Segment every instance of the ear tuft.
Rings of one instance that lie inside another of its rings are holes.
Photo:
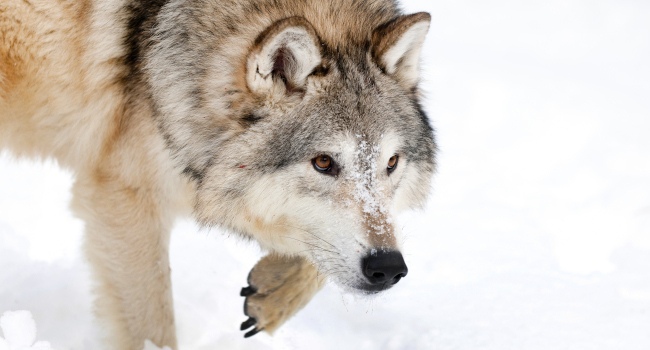
[[[307,77],[321,64],[322,58],[320,47],[320,42],[311,24],[305,19],[301,17],[292,17],[276,22],[260,34],[249,54],[247,64],[247,83],[252,92],[263,93],[268,93],[282,89],[286,92],[303,89],[306,84]]]
[[[389,75],[393,76],[401,85],[407,89],[411,89],[415,87],[418,81],[419,73],[419,62],[421,49],[430,26],[431,16],[425,12],[401,16],[377,28],[373,33],[372,39],[373,57],[378,65]]]

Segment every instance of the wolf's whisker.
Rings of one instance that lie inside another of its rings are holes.
[[[281,237],[295,240],[307,245],[312,246],[319,249],[320,250],[325,251],[336,254],[341,254],[338,252],[325,249],[317,245],[302,241],[293,237],[285,236],[281,236]]]
[[[316,238],[326,243],[335,249],[339,249],[337,247],[321,237],[308,230],[290,225],[284,224],[276,224],[276,226],[284,226],[296,229],[310,234]]]

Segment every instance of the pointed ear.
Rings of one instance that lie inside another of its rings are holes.
[[[289,92],[303,89],[306,84],[306,78],[313,72],[315,68],[321,65],[322,58],[320,41],[312,25],[305,19],[301,17],[291,17],[274,23],[258,36],[248,56],[246,77],[248,86],[255,93],[269,93],[278,91]]]
[[[401,86],[407,89],[411,89],[415,87],[417,83],[419,74],[419,62],[421,49],[430,25],[431,17],[428,13],[423,12],[409,15],[401,16],[379,27],[373,32],[372,41],[373,57],[378,65],[389,75],[394,76]]]

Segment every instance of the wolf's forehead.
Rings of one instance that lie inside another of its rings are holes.
[[[386,131],[376,135],[371,135],[360,132],[349,132],[344,134],[340,139],[338,150],[346,162],[356,164],[362,166],[367,166],[386,156],[390,157],[398,151],[400,142],[397,134],[392,131]]]

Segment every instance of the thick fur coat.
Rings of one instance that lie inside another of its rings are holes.
[[[427,13],[403,15],[392,0],[263,0],[259,1],[171,0],[4,0],[0,2],[0,146],[19,156],[54,159],[75,174],[73,209],[85,222],[85,250],[96,277],[97,314],[107,325],[116,349],[141,349],[146,338],[161,346],[176,347],[168,254],[169,230],[178,215],[192,215],[203,226],[224,228],[254,240],[271,253],[252,270],[245,290],[247,320],[241,328],[255,327],[247,336],[262,330],[272,332],[311,299],[327,277],[352,292],[377,292],[391,287],[407,273],[393,216],[401,210],[425,204],[434,167],[435,142],[427,116],[420,107],[417,87],[419,54],[431,19]]]

